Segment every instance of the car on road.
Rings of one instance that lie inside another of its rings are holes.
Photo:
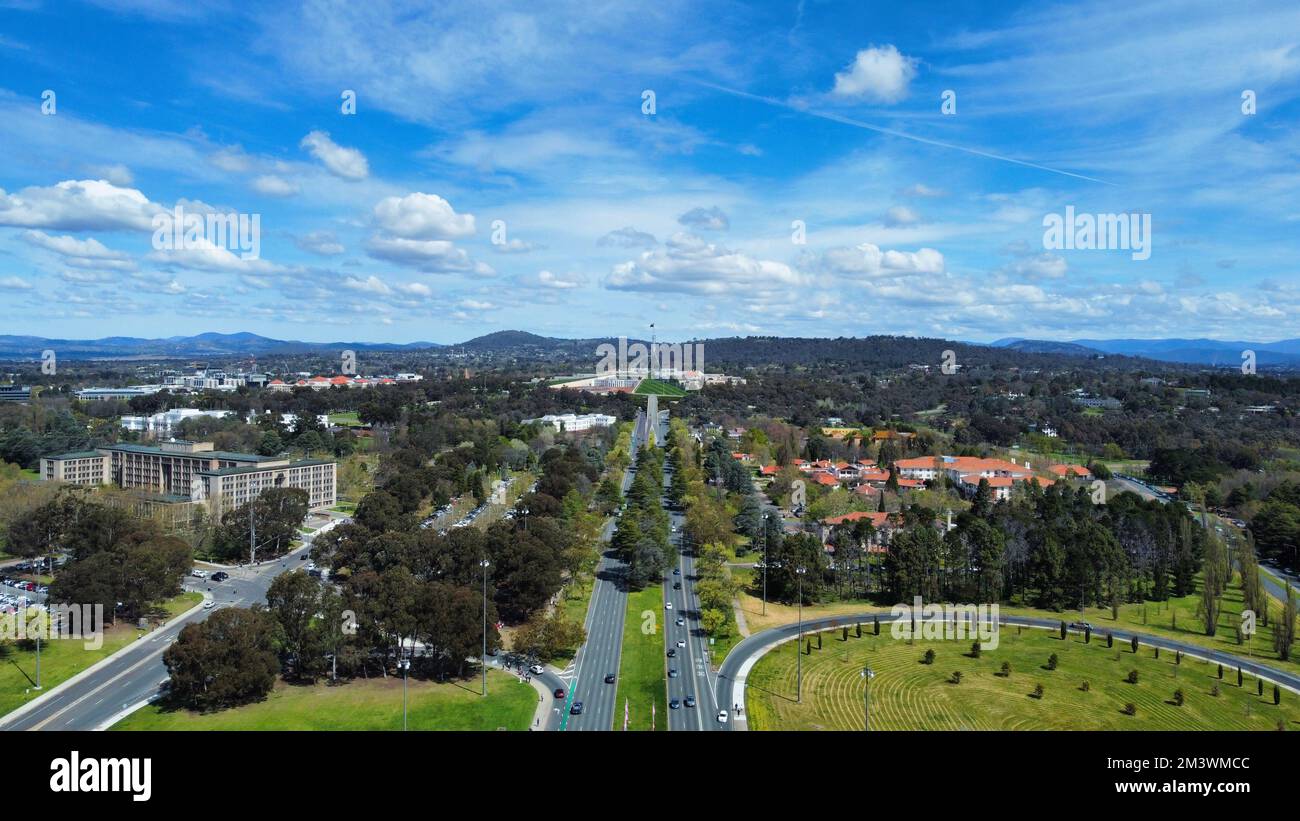
[[[670,668],[668,672],[668,677],[673,678],[678,677],[679,674],[677,668]]]
[[[193,569],[191,572],[191,576],[198,578],[207,578],[209,572],[199,569]]]
[[[672,602],[666,602],[665,605],[665,609],[669,610],[673,610],[673,606]]]
[[[607,673],[603,681],[607,684],[612,684],[616,682],[616,677],[614,673]]]
[[[669,703],[670,709],[679,709],[680,705],[680,699],[672,698]]]
[[[534,664],[529,667],[529,671],[534,675],[540,675],[544,673],[544,667],[539,664]]]
[[[681,572],[680,568],[674,568],[673,571],[673,575],[681,575]]]
[[[677,640],[676,645],[679,648],[685,648],[686,644],[687,643],[683,640]]]
[[[555,699],[564,699],[566,695],[565,689],[561,687],[555,689],[553,694]]]
[[[570,709],[570,715],[581,715],[583,712],[583,702],[579,701],[575,701],[572,705]]]
[[[676,652],[675,648],[669,648],[667,651],[667,657],[672,658],[676,657]]]
[[[1091,624],[1085,621],[1076,621],[1071,623],[1067,626],[1071,629],[1092,631],[1094,629]]]
[[[694,695],[686,695],[684,702],[685,706],[689,708],[694,708],[696,705],[696,701]]]
[[[215,582],[223,582],[229,578],[229,574],[223,571],[219,571],[211,576],[211,580]]]
[[[679,590],[683,587],[682,586],[680,582],[675,582],[672,589]]]
[[[678,617],[675,622],[677,626],[684,626],[685,624],[685,619],[680,617]]]
[[[717,721],[720,723],[727,723],[729,718],[728,711],[726,710],[720,710],[717,716]]]
[[[210,600],[205,602],[203,606],[203,610],[211,610],[215,607],[215,603]]]

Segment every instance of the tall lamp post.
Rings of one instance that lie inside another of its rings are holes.
[[[482,680],[482,696],[486,697],[487,657],[486,645],[487,641],[487,599],[486,595],[487,581],[487,571],[490,563],[485,557],[479,564],[483,570],[482,579],[482,652],[481,656]]]
[[[798,643],[797,668],[797,703],[801,703],[802,691],[802,687],[801,662],[803,653],[802,630],[802,578],[806,571],[806,567],[800,566],[795,568],[798,592],[797,593],[799,607],[798,624]]]
[[[398,665],[401,669],[403,673],[403,731],[405,732],[408,727],[407,717],[408,713],[407,688],[407,672],[410,666],[410,660],[407,658],[401,658]]]
[[[869,731],[869,698],[870,680],[875,677],[875,672],[869,667],[864,667],[860,676],[865,680],[864,697],[864,731]]]
[[[765,617],[766,609],[767,576],[768,560],[768,552],[770,540],[769,527],[771,516],[771,512],[769,511],[764,514],[764,555],[762,603],[762,612]]]

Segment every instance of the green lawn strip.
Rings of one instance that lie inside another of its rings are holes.
[[[663,636],[665,619],[675,617],[675,611],[664,610],[662,586],[658,584],[629,594],[628,599],[614,713],[614,729],[622,729],[625,701],[630,712],[629,730],[649,730],[651,722],[651,704],[656,706],[655,730],[668,730],[668,712],[666,690],[666,650]],[[642,625],[648,621],[642,616],[646,610],[654,614],[654,633],[642,633]]]
[[[794,730],[862,730],[864,706],[863,667],[874,670],[870,694],[871,729],[888,730],[1276,730],[1280,720],[1286,729],[1300,729],[1300,697],[1283,689],[1279,706],[1272,704],[1273,685],[1265,681],[1263,697],[1257,695],[1257,678],[1247,674],[1238,688],[1235,668],[1224,667],[1224,679],[1218,680],[1218,665],[1186,658],[1176,665],[1174,653],[1141,646],[1137,654],[1119,641],[1110,649],[1095,633],[1090,644],[1075,634],[1063,641],[1053,632],[1029,628],[1003,628],[996,650],[984,647],[978,659],[970,657],[970,640],[896,641],[882,625],[882,635],[842,638],[839,630],[822,632],[822,648],[803,656],[803,701],[796,703],[796,642],[784,643],[762,658],[749,674],[746,694],[750,729]],[[936,652],[933,664],[921,663],[927,648]],[[1126,681],[1131,669],[1139,671],[1136,685]],[[1050,655],[1058,656],[1057,669],[1047,670]],[[1174,692],[1183,690],[1184,705],[1175,704]],[[1137,708],[1133,716],[1123,712],[1130,702]],[[1000,675],[1003,662],[1010,664],[1010,675]],[[1036,685],[1043,685],[1042,698],[1034,697]],[[963,674],[960,683],[952,683],[954,671]]]
[[[265,701],[207,714],[150,705],[133,713],[110,729],[124,730],[402,730],[402,680],[398,676],[385,679],[357,679],[333,687],[324,682],[313,685],[297,685],[279,681]],[[413,679],[408,682],[408,725],[411,730],[525,730],[530,726],[538,698],[535,689],[510,675],[490,670],[488,678],[488,697],[480,696],[478,678],[454,683],[442,683]]]
[[[662,396],[677,397],[683,397],[687,395],[685,390],[676,386],[660,380],[647,378],[642,380],[638,385],[634,392],[636,395],[647,395],[654,394]]]
[[[31,690],[35,683],[36,655],[34,641],[30,646],[13,641],[0,646],[0,715],[6,714],[79,673],[136,640],[142,633],[133,626],[121,622],[104,630],[103,644],[95,649],[86,649],[84,640],[66,639],[41,642],[40,663],[42,691]],[[201,593],[186,593],[165,602],[162,607],[164,614],[158,622],[164,622],[192,608],[202,600]]]
[[[327,420],[333,425],[349,427],[365,426],[359,419],[358,412],[354,411],[330,413]]]

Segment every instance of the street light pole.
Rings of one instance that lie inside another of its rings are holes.
[[[865,667],[860,675],[865,680],[864,695],[864,731],[869,731],[869,697],[870,681],[875,675],[874,671],[869,667]]]
[[[767,569],[768,563],[768,549],[770,538],[768,525],[770,525],[771,515],[770,511],[764,514],[764,557],[762,603],[762,614],[766,616]]]
[[[487,599],[486,595],[487,577],[487,569],[490,564],[486,558],[479,563],[483,570],[482,602],[482,653],[481,657],[482,679],[482,696],[486,697],[487,661],[486,663],[487,654],[486,650],[487,626],[486,618],[487,610]]]
[[[798,622],[798,643],[797,668],[797,703],[801,703],[802,695],[802,683],[801,662],[803,653],[802,630],[802,578],[806,571],[805,567],[800,566],[795,569],[797,579],[798,593],[797,591],[799,609]]]
[[[409,670],[410,660],[403,657],[399,662],[399,666],[403,672],[403,732],[407,731],[408,727],[408,710],[407,687],[407,671]]]

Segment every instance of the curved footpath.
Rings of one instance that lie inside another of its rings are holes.
[[[730,705],[731,721],[719,728],[731,730],[747,730],[747,710],[735,711],[735,705],[745,706],[745,684],[748,673],[762,656],[778,645],[798,638],[800,628],[798,622],[767,630],[751,636],[737,644],[725,658],[716,678],[717,704]],[[1300,675],[1279,670],[1253,660],[1168,638],[1121,630],[1094,630],[1094,636],[1111,633],[1116,641],[1129,642],[1135,635],[1142,645],[1180,652],[1189,657],[1241,668],[1244,672],[1270,681],[1293,692],[1300,693]],[[911,617],[896,617],[889,611],[866,611],[866,612],[807,620],[802,625],[803,633],[814,633],[860,623],[867,624],[878,616],[883,624]],[[1018,626],[1059,631],[1060,619],[1009,616],[998,619],[1002,626]]]

